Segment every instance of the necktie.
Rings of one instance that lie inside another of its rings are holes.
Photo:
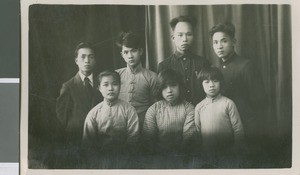
[[[84,80],[84,84],[88,98],[91,98],[92,96],[93,88],[90,83],[90,81],[88,77],[85,77]]]

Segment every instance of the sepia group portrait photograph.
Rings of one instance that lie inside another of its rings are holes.
[[[20,162],[21,174],[39,174],[39,169],[50,174],[60,170],[64,172],[85,170],[89,173],[105,170],[109,173],[115,170],[149,171],[154,170],[199,170],[225,169],[230,170],[283,169],[287,170],[293,167],[293,110],[292,71],[292,10],[295,10],[290,3],[219,3],[179,2],[175,5],[169,2],[161,3],[146,1],[136,3],[81,1],[53,2],[46,1],[30,1],[21,3],[22,48],[21,101],[21,148]]]

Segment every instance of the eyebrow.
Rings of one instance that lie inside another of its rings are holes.
[[[137,49],[139,48],[126,48],[128,49],[124,49],[123,51],[127,51]]]
[[[219,41],[220,40],[221,41],[226,39],[227,40],[229,38],[225,37],[224,38],[218,39],[213,39],[213,41]]]
[[[174,33],[181,34],[192,33],[194,32],[176,32]]]

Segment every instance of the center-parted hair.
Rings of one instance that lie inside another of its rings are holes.
[[[94,49],[90,43],[84,42],[79,43],[77,46],[76,46],[74,54],[75,58],[78,56],[78,51],[83,48],[87,48],[92,50],[94,53]]]
[[[130,32],[122,32],[119,36],[116,42],[116,45],[121,48],[123,47],[121,46],[125,46],[125,47],[137,49],[142,48],[142,44],[140,36],[134,33]]]
[[[162,93],[163,89],[164,89],[168,86],[174,86],[178,85],[179,87],[179,94],[180,92],[179,99],[177,100],[181,101],[185,99],[184,94],[184,83],[182,75],[178,72],[172,69],[165,69],[165,70],[159,73],[158,76],[158,92],[157,96],[159,100],[163,99]]]
[[[198,79],[199,79],[201,83],[201,85],[204,80],[216,80],[220,82],[220,88],[222,91],[225,82],[224,77],[221,71],[216,67],[207,67],[203,69],[200,72]]]
[[[229,36],[229,37],[234,38],[235,36],[235,29],[234,25],[230,22],[223,22],[225,23],[221,23],[214,26],[210,29],[209,33],[211,38],[212,38],[215,33],[218,32],[223,32]]]
[[[111,70],[106,70],[102,72],[97,76],[97,83],[99,87],[103,77],[112,76],[114,80],[115,79],[120,85],[121,83],[121,79],[119,73],[115,72],[117,71]]]
[[[193,29],[195,28],[197,23],[195,18],[190,16],[181,16],[174,18],[170,21],[169,25],[170,23],[170,26],[174,32],[175,26],[176,26],[178,22],[186,22],[190,24],[191,24],[191,25]]]

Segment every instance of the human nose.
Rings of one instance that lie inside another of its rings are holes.
[[[210,87],[214,87],[215,85],[213,81],[209,81],[209,85]]]
[[[166,89],[166,90],[168,93],[172,92],[172,90],[168,85]]]
[[[134,56],[133,55],[132,51],[130,51],[129,50],[128,55],[130,58]]]
[[[182,34],[182,39],[183,41],[187,41],[187,35],[185,33],[183,36]]]
[[[89,63],[90,61],[91,60],[87,57],[85,57],[84,60],[85,63]]]
[[[113,89],[113,85],[109,85],[108,88],[109,91],[112,91]]]
[[[219,49],[223,48],[223,45],[220,41],[217,45],[218,50]]]

